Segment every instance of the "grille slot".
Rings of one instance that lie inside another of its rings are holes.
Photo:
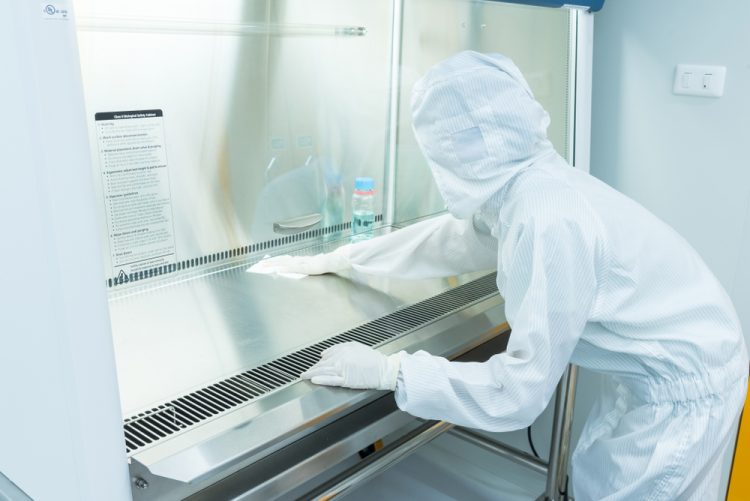
[[[194,408],[193,404],[192,404],[184,398],[180,398],[173,402],[173,404],[179,413],[181,421],[187,421],[189,425],[196,423],[210,416],[210,413],[205,413],[198,409]]]
[[[206,408],[214,414],[216,414],[228,409],[229,407],[222,404],[222,402],[214,397],[212,397],[205,389],[194,392],[192,395],[185,397],[189,399],[193,398],[197,401],[197,405],[202,405],[207,406]]]
[[[341,342],[351,342],[353,341],[362,343],[367,345],[371,347],[374,343],[367,339],[359,336],[350,331],[344,334],[335,337]]]
[[[280,373],[270,367],[268,363],[264,365],[243,373],[242,376],[257,384],[269,390],[277,388],[290,382],[294,379],[284,373]]]
[[[255,368],[248,370],[212,384],[132,417],[125,419],[123,424],[127,454],[133,453],[158,441],[260,397],[298,380],[301,374],[317,362],[321,352],[330,347],[344,342],[355,341],[371,346],[376,346],[434,321],[496,293],[495,274],[493,273],[404,308],[362,325],[306,347]]]
[[[287,355],[270,363],[271,366],[286,373],[296,379],[306,370],[314,364],[312,363],[308,363],[292,355]]]
[[[292,357],[297,359],[302,362],[306,364],[314,364],[318,361],[318,356],[310,353],[307,348],[299,351],[292,355]]]
[[[127,450],[130,451],[144,446],[174,433],[192,423],[187,423],[177,419],[177,411],[174,405],[162,405],[124,421],[124,430]]]

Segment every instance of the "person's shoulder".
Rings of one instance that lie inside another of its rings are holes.
[[[503,204],[515,218],[532,220],[541,225],[553,225],[565,221],[572,222],[588,220],[592,217],[592,210],[584,195],[574,186],[567,181],[564,176],[553,176],[543,171],[536,172],[530,171],[518,179],[514,186],[508,192]]]

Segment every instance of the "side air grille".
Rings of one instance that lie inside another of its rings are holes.
[[[162,439],[247,403],[298,380],[301,374],[317,362],[322,351],[334,345],[350,341],[356,341],[369,346],[376,346],[443,317],[497,293],[495,282],[496,274],[493,273],[437,295],[284,356],[260,366],[230,377],[124,420],[124,428],[127,453],[133,453]]]

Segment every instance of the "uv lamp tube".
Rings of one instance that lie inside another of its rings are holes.
[[[303,24],[285,23],[281,24],[271,23],[243,23],[211,22],[181,19],[133,18],[105,17],[92,17],[82,16],[77,19],[77,29],[84,31],[173,34],[212,35],[230,35],[241,36],[260,35],[283,36],[345,36],[358,37],[367,35],[367,28],[363,26]]]

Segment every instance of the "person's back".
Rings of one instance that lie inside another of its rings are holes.
[[[674,492],[658,473],[671,463],[684,472],[672,480],[676,485],[707,468],[719,468],[721,454],[727,446],[732,421],[711,416],[721,408],[736,409],[744,399],[744,382],[748,368],[748,357],[740,324],[727,293],[694,249],[680,235],[641,206],[590,175],[567,166],[555,153],[518,173],[502,195],[504,202],[499,209],[498,237],[501,247],[511,246],[515,228],[530,225],[577,225],[596,242],[597,294],[588,320],[570,360],[578,365],[610,376],[614,386],[589,421],[589,438],[577,448],[574,460],[576,490],[593,500],[612,491],[591,492],[592,486],[600,484],[602,475],[622,495],[637,496]],[[695,500],[716,494],[718,475],[713,472],[713,482],[693,492],[683,490]],[[632,463],[621,465],[616,474],[601,469],[618,455],[633,457]],[[683,430],[671,425],[678,414],[703,421],[701,427],[686,426]],[[710,460],[680,457],[680,449],[684,451],[699,449]],[[658,460],[652,457],[659,443],[668,454]],[[652,464],[645,469],[637,455],[651,456]],[[500,274],[507,273],[501,258]],[[719,427],[706,426],[714,419]],[[698,466],[690,473],[691,460]]]
[[[725,370],[733,363],[747,367],[747,355],[740,324],[729,297],[695,250],[674,230],[638,204],[589,174],[570,168],[559,159],[553,157],[519,174],[504,196],[519,202],[500,213],[500,220],[506,222],[515,217],[514,213],[533,213],[537,200],[553,200],[552,193],[566,193],[565,198],[581,197],[586,203],[578,205],[592,214],[570,214],[573,203],[560,207],[548,206],[543,209],[558,218],[571,217],[583,222],[593,214],[599,225],[587,230],[597,232],[606,246],[602,258],[606,276],[599,277],[604,283],[590,322],[583,334],[578,352],[592,354],[599,350],[623,354],[620,366],[589,367],[624,377],[650,376],[676,370],[684,374],[700,374]],[[587,358],[573,354],[580,366],[588,367]],[[626,353],[633,353],[633,360],[627,360]]]

